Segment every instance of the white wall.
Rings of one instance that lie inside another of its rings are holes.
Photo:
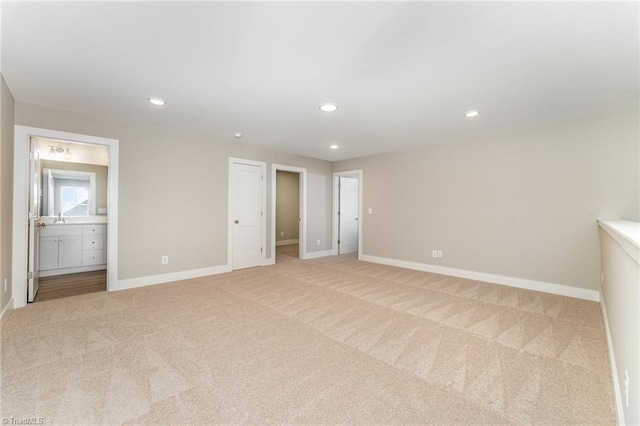
[[[600,288],[600,255],[596,217],[622,217],[632,220],[639,220],[639,121],[637,108],[490,135],[472,139],[340,162],[334,164],[334,171],[363,169],[363,254],[580,288],[597,292]],[[432,250],[443,250],[444,258],[431,258]],[[367,208],[373,208],[373,215],[367,214]]]
[[[227,228],[228,158],[233,157],[266,162],[269,169],[274,162],[308,169],[308,241],[315,243],[307,245],[307,252],[328,250],[330,246],[331,225],[330,220],[330,187],[332,166],[329,162],[275,152],[236,142],[230,143],[216,141],[187,130],[144,127],[131,123],[116,122],[103,117],[97,117],[21,102],[16,102],[16,124],[117,139],[120,141],[118,279],[136,278],[219,266],[227,263]],[[269,171],[265,178],[267,182],[267,223],[270,223],[271,175]],[[271,257],[270,235],[267,231],[267,258]],[[161,255],[169,255],[169,265],[160,265]],[[322,241],[318,247],[316,240]]]
[[[12,229],[13,209],[12,205],[13,191],[13,172],[14,106],[14,99],[2,76],[0,74],[0,119],[0,198],[1,202],[0,211],[0,311],[4,310],[12,297]],[[5,292],[4,285],[5,278],[7,282],[7,288]]]
[[[629,395],[629,408],[622,402],[622,407],[626,424],[633,425],[640,425],[640,269],[640,249],[626,244],[624,246],[635,254],[635,260],[610,233],[600,227],[600,238],[602,250],[602,267],[603,279],[602,294],[603,298],[602,302],[606,309],[607,320],[610,332],[611,343],[615,357],[615,364],[619,395],[624,399],[625,370],[629,375],[630,380]]]

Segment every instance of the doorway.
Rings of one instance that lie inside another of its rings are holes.
[[[32,141],[30,182],[29,187],[37,192],[37,196],[30,198],[30,212],[34,212],[29,224],[29,242],[28,303],[106,290],[108,208],[107,204],[109,156],[108,148],[69,141],[48,139],[34,137]]]
[[[299,174],[294,172],[284,171],[277,170],[276,176],[276,263],[282,260],[286,260],[299,259],[300,210],[299,205],[300,192],[299,189]]]
[[[92,272],[102,274],[103,289],[115,288],[117,280],[118,140],[16,125],[14,147],[14,178],[13,251],[14,255],[13,284],[14,307],[19,308],[36,299],[43,287],[39,275],[58,277],[58,291],[61,277],[71,274]],[[101,172],[76,170],[90,166],[103,162]],[[70,288],[65,288],[57,294],[74,295]],[[86,286],[95,288],[95,279]],[[97,179],[95,173],[101,176]]]
[[[362,250],[362,222],[361,218],[362,190],[362,170],[343,172],[334,173],[334,192],[333,215],[333,254],[337,255],[357,252],[359,257]]]
[[[307,211],[306,207],[307,201],[307,172],[306,168],[277,164],[273,164],[271,178],[271,263],[278,263],[278,253],[285,256],[280,259],[305,259],[307,251]],[[278,217],[283,223],[278,227]],[[298,198],[294,203],[290,200]],[[293,194],[297,191],[297,197]],[[297,231],[297,239],[295,237]]]
[[[228,262],[233,270],[241,269],[263,265],[265,261],[266,219],[266,184],[265,179],[266,163],[234,158],[230,158],[229,167],[229,235]]]
[[[359,219],[358,214],[358,178],[351,176],[340,176],[338,184],[339,198],[338,221],[338,254],[346,254],[358,251],[358,223]]]

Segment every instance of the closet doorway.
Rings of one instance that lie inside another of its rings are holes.
[[[306,251],[306,169],[290,166],[274,164],[272,168],[272,210],[271,255],[273,263],[296,260],[305,258]]]

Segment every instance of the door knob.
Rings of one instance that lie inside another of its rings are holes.
[[[237,224],[239,223],[239,220],[235,220],[234,223]]]

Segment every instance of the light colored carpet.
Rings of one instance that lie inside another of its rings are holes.
[[[202,423],[247,424],[492,424],[515,423],[544,424],[614,424],[611,383],[601,315],[597,303],[362,262],[349,255],[308,261],[279,258],[277,265],[114,293],[96,293],[30,305],[14,312],[2,334],[2,417],[39,417],[47,424],[171,424]]]
[[[277,247],[276,252],[276,263],[286,262],[299,259],[299,244],[288,244],[290,245],[285,245]]]

